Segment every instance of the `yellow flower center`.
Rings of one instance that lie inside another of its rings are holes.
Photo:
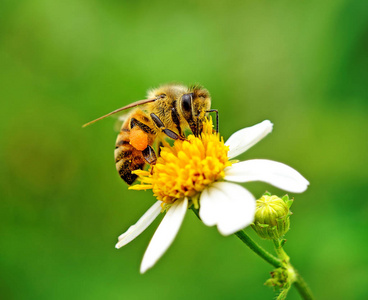
[[[231,165],[227,155],[229,148],[225,146],[222,138],[220,139],[219,134],[213,131],[212,120],[206,120],[203,124],[203,130],[199,138],[191,134],[184,140],[176,140],[173,146],[167,145],[161,148],[160,156],[157,160],[156,165],[152,166],[149,171],[139,170],[133,172],[139,176],[141,183],[130,187],[129,189],[141,190],[152,189],[157,199],[169,204],[173,203],[177,199],[185,197],[192,198],[205,189],[205,187],[214,182],[225,178],[224,169]]]

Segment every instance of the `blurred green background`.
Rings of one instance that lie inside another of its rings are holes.
[[[368,9],[366,1],[333,0],[329,1],[147,1],[45,0],[21,1],[2,0],[0,6],[0,131],[1,135],[0,226],[0,299],[273,299],[273,290],[262,285],[273,268],[257,257],[235,237],[222,237],[215,228],[205,227],[190,211],[174,243],[156,266],[144,275],[139,274],[140,261],[159,220],[133,242],[120,250],[114,248],[118,236],[139,218],[154,201],[150,192],[129,191],[115,170],[113,155],[116,134],[114,130],[115,118],[110,118],[82,130],[82,124],[110,111],[144,97],[147,89],[169,82],[202,83],[211,93],[214,107],[220,110],[220,131],[226,139],[234,131],[267,119],[274,123],[274,132],[239,158],[267,158],[287,163],[301,172],[312,183],[306,193],[295,195],[291,230],[287,235],[286,250],[311,287],[318,299],[368,299],[367,249],[368,107]],[[282,191],[260,182],[244,185],[258,197],[266,190],[282,195]],[[293,288],[288,299],[301,299]],[[269,242],[259,242],[272,252]],[[257,239],[249,227],[246,232]]]

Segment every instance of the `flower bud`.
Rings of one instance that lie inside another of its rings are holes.
[[[271,274],[271,278],[266,281],[264,285],[269,286],[277,288],[284,288],[288,281],[288,274],[287,269],[281,267],[276,269],[269,274]]]
[[[290,217],[291,213],[289,209],[293,201],[286,195],[282,199],[274,195],[266,193],[260,199],[256,201],[256,210],[254,223],[252,224],[252,228],[256,231],[259,236],[265,239],[278,239],[282,238],[289,229],[290,225]]]

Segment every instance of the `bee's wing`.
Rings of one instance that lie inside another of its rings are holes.
[[[105,115],[87,123],[82,126],[83,127],[85,127],[106,117],[110,116],[118,112],[131,108],[148,103],[153,102],[157,100],[157,98],[153,99],[146,99],[137,101],[132,103],[128,105],[113,111]]]
[[[116,120],[114,126],[114,131],[119,132],[121,129],[124,122],[129,118],[130,114],[130,112],[123,114],[116,117]]]

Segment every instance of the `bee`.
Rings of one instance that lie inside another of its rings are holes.
[[[211,109],[211,100],[209,92],[201,86],[195,86],[187,87],[183,85],[173,84],[167,84],[148,91],[147,99],[138,101],[113,111],[112,112],[86,124],[83,127],[116,113],[127,109],[134,108],[128,115],[123,124],[116,140],[115,153],[115,160],[116,168],[121,178],[130,186],[138,176],[131,172],[138,169],[143,169],[146,164],[155,165],[157,158],[153,145],[159,143],[166,137],[175,140],[185,140],[185,131],[189,130],[197,137],[202,131],[202,123],[209,112],[216,112],[217,125],[218,127],[218,114],[217,110]]]

